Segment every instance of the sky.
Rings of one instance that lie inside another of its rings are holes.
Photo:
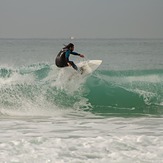
[[[0,38],[68,38],[72,36],[76,38],[163,38],[163,0],[0,0]]]

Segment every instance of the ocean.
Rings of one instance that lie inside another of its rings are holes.
[[[163,39],[61,39],[0,39],[0,162],[3,163],[163,163]],[[97,70],[88,76],[84,77],[78,75],[69,81],[63,73],[64,69],[57,68],[54,63],[56,55],[63,48],[63,44],[67,44],[71,42],[75,44],[75,51],[85,55],[84,59],[72,55],[70,59],[76,63],[85,60],[102,60],[103,62]]]

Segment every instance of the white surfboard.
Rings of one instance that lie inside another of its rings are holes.
[[[68,80],[73,80],[74,77],[76,79],[77,78],[81,79],[79,78],[83,78],[91,74],[92,73],[101,65],[102,61],[103,60],[87,60],[89,61],[84,61],[77,64],[77,66],[79,70],[79,71],[74,70],[72,67],[68,67],[64,68],[64,76],[67,77]]]
[[[84,61],[77,64],[78,67],[81,71],[81,75],[86,75],[92,73],[94,71],[101,65],[102,61],[103,60],[87,60],[89,61]]]
[[[103,60],[87,60],[89,61],[85,61],[78,63],[77,64],[78,68],[83,70],[82,71],[77,71],[72,68],[73,67],[68,67],[62,68],[59,72],[59,74],[56,80],[55,85],[57,85],[57,87],[66,88],[64,89],[71,88],[70,90],[76,90],[76,87],[79,87],[81,82],[82,84],[88,75],[89,76],[92,73],[101,65],[102,61]]]

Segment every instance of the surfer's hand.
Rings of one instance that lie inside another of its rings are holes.
[[[83,58],[84,58],[84,55],[80,54],[79,56]]]

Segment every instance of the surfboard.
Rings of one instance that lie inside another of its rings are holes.
[[[74,70],[72,67],[66,67],[62,69],[61,70],[59,73],[57,81],[60,81],[57,83],[61,84],[64,80],[64,83],[68,84],[69,82],[70,86],[72,81],[72,84],[75,80],[78,83],[84,82],[82,81],[86,79],[84,78],[90,75],[101,65],[102,61],[103,60],[86,60],[88,61],[83,61],[76,64],[78,66],[79,70],[79,71]]]
[[[81,74],[82,75],[84,75],[89,74],[93,72],[101,65],[102,61],[103,60],[87,60],[89,61],[84,61],[77,64],[78,67]]]

